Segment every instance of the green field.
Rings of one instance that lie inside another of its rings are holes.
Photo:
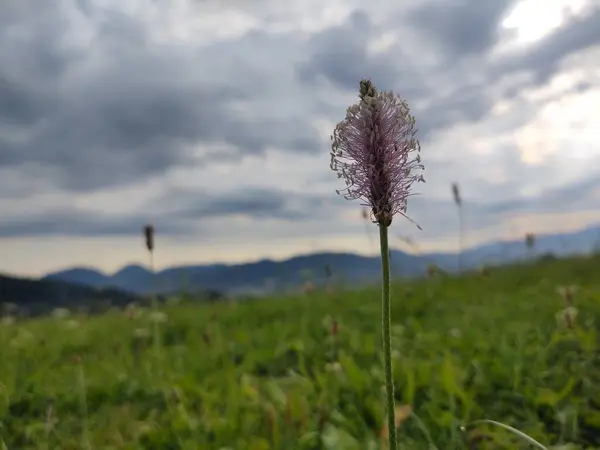
[[[359,291],[314,292],[293,297],[201,305],[185,303],[164,305],[160,310],[114,311],[95,317],[76,316],[17,321],[3,319],[0,336],[0,449],[224,449],[247,450],[288,449],[385,449],[382,431],[384,422],[383,377],[380,353],[380,295],[377,287]],[[461,431],[461,426],[477,419],[493,419],[518,428],[545,445],[563,448],[600,448],[600,355],[597,329],[600,317],[600,256],[493,269],[487,275],[473,274],[458,278],[440,275],[419,281],[395,282],[393,289],[393,337],[395,381],[402,449],[528,448],[523,441],[501,428],[478,424]],[[579,286],[573,302],[579,312],[570,329],[564,316],[565,301],[556,291],[562,284]],[[332,334],[332,320],[339,321],[338,334]]]

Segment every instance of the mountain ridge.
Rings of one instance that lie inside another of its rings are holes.
[[[345,277],[347,282],[360,283],[376,279],[379,275],[379,256],[368,256],[347,252],[318,252],[298,255],[283,260],[263,259],[250,262],[230,264],[222,263],[174,266],[157,271],[154,276],[148,268],[138,264],[129,264],[112,274],[104,274],[97,269],[77,267],[48,274],[41,280],[55,280],[97,287],[111,287],[137,294],[146,294],[152,291],[162,293],[183,290],[195,291],[205,289],[212,289],[227,293],[246,292],[260,292],[296,288],[309,278],[318,282],[327,278],[325,267],[329,267],[336,278]],[[558,256],[588,252],[598,247],[600,240],[600,225],[572,232],[541,235],[536,237],[535,254],[553,253]],[[472,269],[483,264],[500,264],[531,257],[531,252],[527,249],[523,240],[489,242],[466,250],[461,256],[463,268]],[[415,254],[396,249],[391,251],[393,276],[418,276],[424,274],[428,265],[434,264],[449,272],[456,271],[458,254],[450,252],[438,252]]]

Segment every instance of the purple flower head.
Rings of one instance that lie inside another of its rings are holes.
[[[386,227],[390,225],[395,214],[400,214],[406,217],[407,201],[413,182],[424,182],[423,175],[417,172],[424,169],[419,157],[420,145],[416,138],[415,119],[410,115],[407,103],[389,92],[378,93],[370,80],[361,80],[360,85],[360,101],[348,108],[346,118],[336,126],[332,138],[331,169],[338,172],[338,178],[344,178],[347,186],[343,195],[348,200],[360,199],[364,201],[363,205],[370,208],[374,222]]]
[[[143,230],[145,239],[146,247],[150,252],[152,252],[154,248],[154,234],[155,228],[151,225],[147,225],[143,227]]]

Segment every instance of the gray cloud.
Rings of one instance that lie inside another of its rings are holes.
[[[147,223],[154,223],[163,235],[179,235],[189,233],[193,230],[198,233],[198,227],[192,228],[192,224],[180,220],[174,221],[165,219],[156,221],[149,215],[138,215],[131,217],[122,217],[116,218],[92,214],[72,208],[65,208],[33,215],[24,218],[13,219],[0,222],[0,238],[32,237],[41,236],[57,236],[90,237],[101,235],[106,236],[130,236],[141,235],[141,227]]]
[[[327,154],[327,145],[312,124],[315,115],[336,119],[346,106],[327,99],[355,91],[360,77],[369,76],[378,85],[396,90],[407,98],[417,118],[420,139],[434,141],[437,134],[463,122],[477,122],[487,117],[495,103],[489,89],[513,73],[529,72],[535,76],[512,84],[501,93],[505,99],[518,98],[524,86],[547,81],[569,54],[600,43],[600,9],[559,29],[526,51],[491,64],[487,57],[497,41],[498,21],[514,2],[507,0],[440,2],[415,2],[409,13],[377,25],[369,11],[356,11],[345,23],[308,35],[298,31],[274,34],[255,30],[236,37],[208,42],[155,43],[152,27],[138,18],[98,8],[91,0],[77,2],[77,10],[67,11],[55,1],[8,0],[0,4],[0,169],[14,171],[37,181],[32,185],[7,186],[7,178],[0,180],[0,198],[25,198],[50,186],[72,192],[94,191],[163,175],[171,168],[235,161],[245,155],[262,155],[270,148],[282,153]],[[340,204],[313,194],[304,196],[274,189],[235,189],[242,181],[226,179],[231,191],[217,195],[167,189],[159,203],[170,219],[158,225],[166,233],[187,233],[202,219],[223,218],[238,214],[254,219],[268,217],[292,223],[342,211]],[[429,172],[437,173],[439,184],[454,181],[461,171],[476,172],[477,165],[495,164],[511,169],[506,181],[498,185],[470,173],[472,188],[489,194],[491,205],[478,207],[482,223],[500,212],[535,209],[530,200],[518,200],[520,182],[532,174],[513,149],[462,161],[463,149],[439,147],[424,157]],[[0,236],[124,234],[136,233],[142,223],[157,219],[143,214],[125,218],[89,215],[68,208],[31,218],[6,221],[0,228]],[[372,53],[368,45],[385,31],[398,31],[397,42],[384,52]],[[544,205],[563,205],[573,186],[535,200]],[[428,217],[427,207],[438,216],[445,207],[415,200],[416,212]],[[509,124],[512,130],[530,118],[522,113]],[[230,149],[216,151],[207,145],[225,143]],[[516,199],[497,203],[497,196]],[[425,227],[437,220],[418,220]],[[577,89],[590,88],[583,83]]]
[[[505,200],[498,196],[501,187],[495,188],[496,198],[502,199],[491,202],[479,200],[467,200],[464,204],[464,212],[467,228],[474,231],[488,227],[501,229],[505,221],[520,214],[543,214],[547,213],[564,214],[578,212],[595,211],[598,199],[594,190],[600,186],[600,178],[596,176],[579,182],[570,183],[563,187],[558,187],[546,190],[538,194],[524,198],[516,195],[508,195]],[[434,238],[454,233],[458,230],[458,221],[456,207],[451,198],[449,186],[447,200],[430,198],[423,196],[415,196],[409,204],[408,216],[415,220],[422,227],[423,231],[417,232],[406,227],[402,228],[417,238]],[[403,234],[397,228],[396,233]]]
[[[489,0],[485,1],[471,0],[458,0],[453,2],[425,1],[421,2],[407,14],[406,21],[425,37],[430,36],[433,40],[443,51],[445,55],[444,59],[449,62],[465,56],[484,56],[493,46],[497,40],[497,31],[501,17],[515,4],[515,0]]]
[[[373,34],[373,25],[369,16],[365,11],[357,11],[350,16],[346,23],[339,26],[327,29],[312,36],[308,45],[310,53],[310,58],[297,66],[298,75],[300,80],[306,83],[315,84],[320,76],[345,89],[354,91],[359,81],[369,73],[376,85],[390,86],[394,84],[394,80],[398,73],[397,64],[387,55],[370,56],[366,47]]]
[[[596,175],[583,180],[563,186],[546,190],[540,195],[534,197],[524,198],[514,198],[507,200],[498,201],[492,204],[482,204],[477,207],[478,211],[482,213],[493,217],[503,214],[512,214],[525,212],[529,213],[550,212],[558,212],[579,211],[591,209],[596,209],[596,204],[597,199],[595,196],[598,188],[600,188],[600,177]]]
[[[59,6],[45,19],[38,16],[32,4],[25,5],[12,15],[11,27],[5,27],[0,45],[0,121],[18,125],[27,139],[13,140],[4,138],[0,128],[0,165],[17,167],[29,161],[51,165],[62,170],[61,187],[74,190],[89,189],[129,182],[137,178],[159,173],[169,167],[184,164],[189,160],[189,147],[204,142],[227,142],[239,148],[239,153],[261,153],[268,146],[304,151],[315,151],[319,146],[318,136],[302,116],[294,117],[260,116],[249,119],[235,114],[231,107],[235,103],[251,102],[271,89],[267,67],[260,73],[250,54],[236,54],[238,42],[228,42],[206,47],[167,46],[153,44],[148,32],[136,18],[96,10],[89,4],[84,13],[96,26],[97,34],[91,47],[85,51],[59,52],[63,17]],[[243,37],[249,52],[256,47],[286,45],[261,32]],[[194,155],[208,162],[221,155]],[[26,37],[11,32],[18,27],[26,31]],[[228,78],[209,72],[227,70]],[[228,67],[219,67],[220,59],[229,60]]]
[[[585,15],[569,19],[566,24],[558,28],[545,38],[529,46],[521,52],[504,58],[498,63],[490,63],[485,59],[498,42],[500,21],[518,2],[514,0],[491,0],[483,2],[474,0],[462,0],[454,2],[422,2],[401,19],[424,39],[432,41],[442,50],[441,64],[446,67],[454,66],[464,58],[476,57],[487,66],[488,85],[510,72],[527,71],[534,73],[537,84],[544,84],[556,71],[560,62],[567,56],[600,43],[600,6],[596,5]]]
[[[201,219],[224,218],[234,215],[255,219],[274,219],[286,222],[312,219],[332,212],[340,202],[336,202],[333,194],[327,197],[275,189],[242,189],[235,192],[218,194],[213,196],[202,195],[197,192],[176,190],[168,193],[156,203],[163,208],[171,215],[187,219]]]
[[[409,101],[418,120],[419,136],[424,139],[434,133],[459,122],[476,122],[486,117],[493,105],[494,100],[489,95],[488,89],[496,80],[496,73],[486,68],[485,56],[494,45],[498,21],[515,1],[495,0],[484,2],[468,1],[450,3],[423,2],[385,24],[383,29],[374,26],[366,12],[356,12],[342,25],[325,30],[312,37],[309,47],[310,57],[297,67],[299,79],[306,84],[317,85],[320,79],[324,79],[344,90],[355,91],[358,81],[367,75],[377,85],[398,92]],[[401,33],[395,45],[385,53],[371,54],[368,50],[369,41],[386,31],[395,31]],[[428,55],[421,63],[419,53],[414,50],[415,45]],[[473,74],[480,74],[473,80]]]
[[[442,130],[453,124],[464,122],[474,123],[486,117],[490,111],[494,102],[485,92],[485,86],[482,82],[473,84],[460,86],[453,90],[448,94],[432,99],[424,106],[416,108],[414,113],[418,120],[418,127],[419,135],[423,138],[428,138],[431,133]]]
[[[530,77],[522,76],[519,81],[508,86],[501,93],[502,98],[509,100],[516,97],[526,87],[544,85],[560,68],[560,64],[569,56],[579,51],[590,48],[600,43],[600,7],[596,7],[582,17],[574,18],[555,30],[545,38],[530,45],[526,49],[493,62],[488,58],[491,51],[498,42],[499,21],[517,2],[513,0],[493,0],[482,2],[471,0],[463,0],[458,2],[445,3],[435,2],[423,2],[400,19],[423,39],[435,43],[442,53],[434,53],[440,57],[432,66],[429,74],[420,74],[425,83],[432,87],[437,74],[443,73],[456,84],[448,86],[448,80],[437,80],[449,92],[441,97],[437,95],[438,90],[433,88],[416,98],[426,100],[427,106],[417,109],[418,116],[423,118],[420,127],[421,135],[426,137],[431,132],[443,129],[457,122],[477,122],[488,115],[496,100],[490,97],[489,88],[497,84],[507,75],[519,73],[534,75]],[[467,81],[472,74],[477,74],[476,81]],[[585,85],[578,88],[586,89]]]
[[[549,79],[559,68],[561,62],[571,54],[590,48],[600,43],[600,6],[596,5],[589,13],[581,17],[571,19],[566,26],[560,27],[546,38],[533,45],[519,54],[505,59],[492,69],[498,77],[510,72],[525,70],[535,74],[534,82],[539,85],[546,83]]]
[[[283,222],[295,222],[330,217],[347,205],[332,193],[328,196],[304,194],[282,190],[254,189],[242,189],[235,191],[210,195],[204,192],[190,190],[174,189],[148,201],[144,212],[124,215],[111,215],[94,213],[73,207],[45,208],[46,211],[27,215],[23,218],[0,220],[0,237],[19,237],[52,235],[91,236],[98,234],[120,236],[138,235],[141,226],[146,223],[153,223],[162,234],[183,236],[198,233],[198,226],[202,227],[202,221],[214,219],[227,220],[233,216],[237,216],[255,220],[277,220]]]

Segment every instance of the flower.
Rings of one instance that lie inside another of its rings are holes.
[[[400,214],[406,217],[407,201],[413,182],[424,182],[423,176],[416,171],[424,169],[419,156],[420,146],[416,138],[415,119],[411,116],[407,103],[389,92],[379,93],[369,80],[361,80],[360,85],[360,101],[348,108],[346,118],[336,126],[332,138],[331,169],[338,173],[338,178],[344,178],[347,186],[343,195],[347,200],[362,199],[371,210],[373,221],[388,228],[394,215]],[[341,191],[336,192],[341,195]]]
[[[145,240],[146,247],[148,251],[152,252],[154,248],[154,234],[155,228],[151,225],[147,225],[143,227],[143,229]]]

